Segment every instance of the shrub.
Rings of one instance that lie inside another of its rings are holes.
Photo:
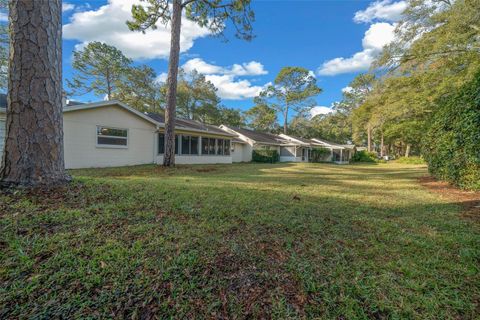
[[[256,150],[252,150],[252,161],[255,162],[270,163],[274,163],[279,161],[279,153],[275,150],[260,149]]]
[[[438,108],[429,121],[425,138],[422,144],[422,154],[428,165],[430,173],[437,178],[448,181],[462,188],[480,190],[480,71],[473,80],[456,93],[450,96],[442,98],[438,103]]]
[[[370,152],[364,151],[363,150],[355,153],[352,158],[352,162],[377,162],[376,155],[374,152]]]
[[[309,161],[312,162],[323,162],[331,155],[331,151],[329,149],[320,147],[318,148],[313,148],[310,153],[310,156]]]
[[[421,164],[425,164],[425,160],[421,157],[413,156],[409,157],[401,157],[396,160],[397,163],[408,164],[416,164],[414,165]]]

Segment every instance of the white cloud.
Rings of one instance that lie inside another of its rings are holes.
[[[74,9],[75,9],[75,5],[70,3],[64,2],[63,1],[62,8],[62,12],[65,12],[70,11]]]
[[[394,2],[391,0],[379,0],[381,1],[376,1],[370,4],[365,10],[357,11],[354,17],[354,21],[358,23],[370,23],[376,21],[386,21],[395,22],[400,19],[402,14],[407,7],[407,1],[402,1]]]
[[[264,67],[260,62],[252,61],[247,63],[239,64],[235,64],[228,68],[217,66],[206,62],[200,58],[194,58],[186,62],[182,67],[185,71],[190,72],[196,70],[200,73],[207,75],[214,74],[227,74],[235,76],[249,76],[264,75],[268,73],[264,68]]]
[[[155,82],[159,83],[163,83],[167,81],[168,75],[168,73],[164,72],[160,74],[156,77]]]
[[[264,75],[268,73],[262,64],[255,61],[239,64],[235,64],[229,67],[223,67],[206,62],[200,58],[195,58],[187,61],[182,67],[186,72],[190,72],[194,70],[205,75],[206,80],[212,82],[218,90],[217,93],[222,99],[233,100],[238,100],[255,97],[263,90],[265,86],[261,86],[253,85],[250,81],[243,79],[238,79],[238,77],[245,76],[255,76]]]
[[[315,106],[310,110],[310,114],[312,118],[318,115],[325,115],[334,112],[334,110],[329,107],[323,106]]]
[[[368,70],[371,64],[381,51],[384,46],[392,42],[394,38],[394,31],[396,25],[384,22],[372,24],[365,34],[362,43],[363,50],[354,54],[354,55],[348,58],[340,57],[324,62],[318,70],[318,74],[330,76],[339,74],[364,71]]]
[[[156,30],[148,30],[144,35],[140,32],[133,32],[128,29],[126,21],[131,19],[131,10],[132,4],[139,4],[140,0],[109,0],[107,4],[95,10],[88,10],[75,12],[70,18],[70,22],[63,27],[63,35],[65,39],[80,41],[82,45],[95,41],[105,42],[118,48],[127,56],[133,59],[143,59],[166,58],[168,57],[170,46],[170,28],[158,23]],[[181,52],[186,52],[192,47],[196,39],[209,35],[209,31],[186,19],[183,19],[182,25],[181,44],[180,42]]]

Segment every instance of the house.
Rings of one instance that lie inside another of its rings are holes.
[[[280,154],[282,146],[285,146],[289,143],[283,139],[279,136],[274,134],[256,131],[244,128],[233,127],[231,126],[221,125],[220,128],[225,131],[237,136],[237,140],[243,141],[244,143],[241,147],[243,156],[239,158],[234,157],[233,162],[248,162],[252,161],[252,154],[253,150],[261,149],[276,150]],[[282,161],[282,158],[279,159]]]
[[[100,167],[105,167],[163,163],[165,119],[163,115],[155,113],[142,113],[119,101],[105,101],[93,103],[83,103],[65,100],[63,109],[64,141],[64,152],[66,169]],[[180,164],[210,164],[240,162],[251,162],[253,150],[260,149],[276,150],[279,154],[281,162],[307,162],[311,160],[312,149],[320,147],[330,150],[330,154],[324,160],[339,163],[347,163],[355,151],[353,146],[341,145],[318,139],[308,139],[282,134],[278,135],[223,125],[219,127],[185,119],[175,119],[175,163]],[[6,109],[0,107],[0,155],[3,151]]]
[[[64,147],[65,165],[67,169],[80,168],[122,166],[155,163],[163,163],[164,141],[164,121],[162,115],[151,113],[142,113],[118,101],[104,101],[95,103],[81,104],[69,104],[65,106],[63,111],[64,129]],[[177,119],[175,128],[176,132],[175,148],[177,164],[185,164],[232,163],[232,141],[236,136],[217,127],[203,124],[196,121]],[[5,109],[0,110],[0,119],[5,119]],[[3,144],[4,134],[0,138]]]
[[[349,163],[356,150],[355,146],[350,144],[346,145],[338,144],[321,139],[315,138],[311,140],[313,146],[323,148],[330,150],[330,156],[326,157],[324,161],[329,161],[341,164]]]

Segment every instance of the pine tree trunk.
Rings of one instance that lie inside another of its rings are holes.
[[[382,132],[381,136],[380,149],[380,157],[383,158],[384,154],[384,136]]]
[[[410,153],[411,145],[409,144],[406,145],[405,157],[406,157],[408,158]]]
[[[61,26],[62,0],[37,1],[27,0],[12,0],[10,4],[10,29],[11,35],[10,46],[7,112],[5,145],[0,173],[0,179],[2,187],[21,187],[54,186],[67,182],[69,178],[65,171],[64,164],[63,134],[62,93],[62,69]]]
[[[168,85],[167,94],[167,103],[165,113],[165,149],[163,163],[164,166],[175,166],[175,119],[176,107],[177,85],[177,80],[179,60],[180,46],[181,19],[182,7],[181,0],[173,0],[173,8],[171,24],[171,43],[169,61],[167,85]]]
[[[288,130],[288,113],[289,109],[288,104],[287,106],[284,113],[284,130],[283,130],[285,135],[287,134]]]
[[[368,125],[367,130],[367,148],[368,152],[369,152],[373,151],[371,149],[371,130],[370,125]]]

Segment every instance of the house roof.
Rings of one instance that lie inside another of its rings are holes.
[[[288,144],[288,141],[276,135],[268,133],[254,131],[249,129],[235,127],[225,126],[225,127],[246,137],[258,143],[278,145],[282,144]]]
[[[186,119],[176,118],[175,121],[175,125],[176,129],[185,130],[187,131],[206,132],[213,134],[228,136],[236,136],[229,133],[215,126],[202,123],[198,121]],[[156,113],[145,112],[145,116],[146,115],[156,121],[161,123],[165,123],[164,115]]]

